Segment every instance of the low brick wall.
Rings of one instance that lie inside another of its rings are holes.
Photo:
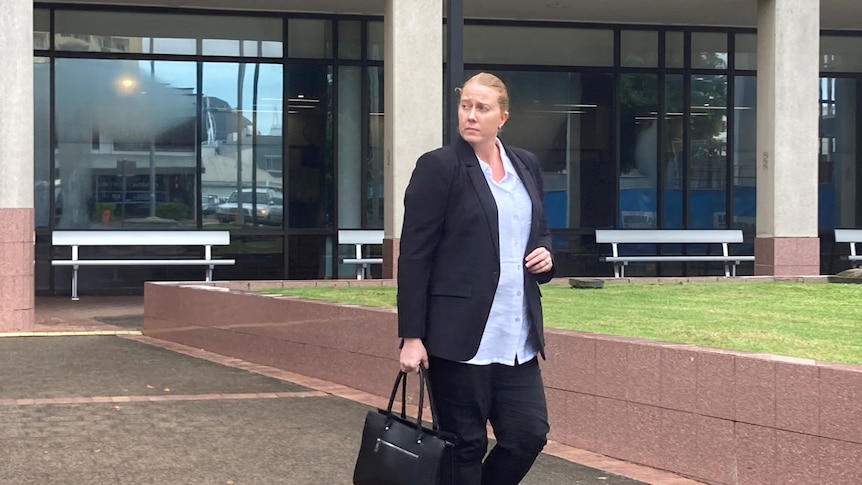
[[[857,485],[862,483],[862,367],[767,355],[725,351],[691,346],[546,328],[548,360],[543,365],[551,422],[550,440],[717,484],[801,484]],[[395,311],[256,294],[244,290],[303,283],[278,282],[146,283],[144,334],[151,336],[341,384],[388,398],[397,367],[398,347]],[[358,282],[321,282],[312,284],[392,284],[378,280]]]

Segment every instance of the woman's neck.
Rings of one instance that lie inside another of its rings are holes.
[[[493,179],[499,182],[505,174],[505,170],[503,165],[502,158],[495,139],[493,143],[473,146],[474,152],[478,158],[488,164],[491,169]]]
[[[481,145],[477,144],[473,146],[473,150],[478,158],[493,166],[498,162],[502,162],[495,138],[492,142],[485,143]]]

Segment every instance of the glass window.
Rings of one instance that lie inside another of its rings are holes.
[[[78,11],[57,10],[55,16],[55,47],[59,50],[99,52],[119,52],[192,55],[197,54],[197,41],[201,40],[204,55],[259,56],[280,57],[282,49],[282,21],[276,18],[173,14]]]
[[[362,205],[363,181],[362,152],[356,148],[362,146],[361,86],[361,67],[340,67],[338,73],[338,140],[337,144],[338,162],[338,228],[362,228]]]
[[[383,22],[375,21],[370,21],[367,25],[368,35],[367,44],[367,58],[370,60],[383,60],[384,56],[384,27]]]
[[[484,25],[466,25],[464,29],[464,62],[542,65],[580,66],[613,66],[613,31],[596,29],[573,29]]]
[[[732,181],[733,185],[733,219],[730,223],[730,227],[741,229],[754,234],[755,228],[756,204],[756,135],[757,131],[756,122],[757,83],[755,76],[737,76],[734,85],[734,132]]]
[[[689,212],[688,229],[727,228],[723,216],[726,212],[726,196],[727,154],[726,150],[727,132],[727,77],[719,75],[713,76],[697,75],[692,77],[690,97],[691,105],[688,177],[689,197],[688,204]]]
[[[50,14],[49,10],[43,9],[34,9],[33,13],[34,29],[34,49],[39,50],[46,50],[50,48],[49,38],[50,24]]]
[[[529,150],[536,154],[542,166],[547,216],[550,228],[610,227],[613,223],[616,168],[610,145],[610,123],[612,118],[613,78],[608,74],[557,73],[552,72],[500,72],[500,76],[506,84],[510,95],[511,113],[501,136],[506,142]]]
[[[367,71],[369,106],[368,152],[365,158],[366,181],[365,202],[366,227],[382,229],[384,225],[384,169],[383,165],[384,141],[384,69],[380,67],[370,67]]]
[[[862,191],[857,190],[861,173],[858,145],[860,122],[859,101],[862,97],[862,92],[858,80],[826,77],[820,79],[820,114],[819,187],[819,229],[829,230],[839,227],[860,227],[862,223],[862,202]]]
[[[332,228],[334,219],[335,181],[333,180],[334,166],[333,160],[334,142],[332,138],[331,95],[333,87],[331,67],[319,65],[293,65],[288,67],[287,126],[288,159],[286,169],[288,211],[287,218],[290,228]]]
[[[691,34],[691,66],[695,69],[703,68],[708,69],[726,69],[728,57],[727,40],[727,33],[697,32]]]
[[[51,198],[59,196],[59,191],[55,192],[54,186],[55,182],[50,169],[51,156],[50,129],[50,62],[48,58],[34,57],[34,176],[35,174],[34,196],[35,228],[46,228],[50,226],[51,212]],[[55,205],[59,206],[56,210],[62,213],[62,199],[55,199]]]
[[[141,228],[195,225],[196,137],[196,66],[191,62],[82,59],[57,59],[55,88],[56,110],[55,185],[59,192],[56,196],[57,227],[65,229]]]
[[[288,56],[298,58],[331,58],[333,54],[332,27],[332,22],[328,20],[306,19],[290,19],[288,22]]]
[[[623,30],[621,33],[621,65],[624,67],[658,67],[658,32],[652,31],[641,31]]]
[[[679,229],[683,227],[682,209],[682,188],[683,166],[686,156],[684,144],[684,111],[685,99],[683,75],[666,75],[665,80],[665,122],[663,132],[663,139],[664,154],[661,173],[662,179],[662,216],[661,227],[669,229]]]
[[[285,216],[284,173],[282,158],[283,118],[283,73],[281,65],[253,63],[211,63],[203,63],[201,156],[203,171],[201,179],[201,198],[203,218],[211,222],[236,226],[277,227],[283,225]]]
[[[362,52],[362,33],[361,29],[362,25],[360,21],[338,21],[338,57],[342,59],[360,59]]]
[[[683,68],[685,63],[684,46],[684,32],[670,31],[665,34],[665,53],[666,57],[665,62],[666,67],[671,68]]]
[[[820,50],[822,63],[820,70],[830,72],[853,72],[857,73],[862,72],[862,37],[821,36]]]
[[[621,76],[620,137],[620,165],[619,184],[620,190],[619,203],[620,212],[617,228],[657,228],[657,187],[658,97],[658,79],[657,75],[625,74]]]
[[[735,69],[740,70],[757,70],[757,39],[755,34],[737,34],[735,37]]]

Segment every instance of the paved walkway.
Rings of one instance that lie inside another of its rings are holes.
[[[0,334],[0,449],[4,463],[0,484],[263,484],[349,484],[365,412],[383,404],[381,398],[335,384],[170,343],[141,336],[142,297],[88,297],[75,303],[66,298],[37,298],[37,327],[29,334]],[[642,484],[682,485],[696,482],[550,442],[523,485]]]

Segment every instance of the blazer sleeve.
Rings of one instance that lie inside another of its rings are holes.
[[[447,203],[454,173],[454,156],[447,156],[443,150],[437,150],[425,154],[418,159],[404,196],[404,217],[400,242],[397,279],[398,287],[397,301],[398,311],[398,326],[399,338],[424,338],[426,334],[428,288],[437,248],[444,226]]]
[[[523,159],[535,182],[537,189],[540,207],[538,220],[534,221],[536,228],[534,232],[536,237],[534,246],[529,248],[528,252],[537,247],[544,247],[550,252],[553,260],[552,238],[548,228],[545,212],[544,201],[544,191],[540,165],[535,155],[531,152],[521,149],[517,149],[517,153]],[[554,277],[556,266],[555,264],[549,272],[540,273],[535,275],[537,282],[541,284],[549,282]]]

